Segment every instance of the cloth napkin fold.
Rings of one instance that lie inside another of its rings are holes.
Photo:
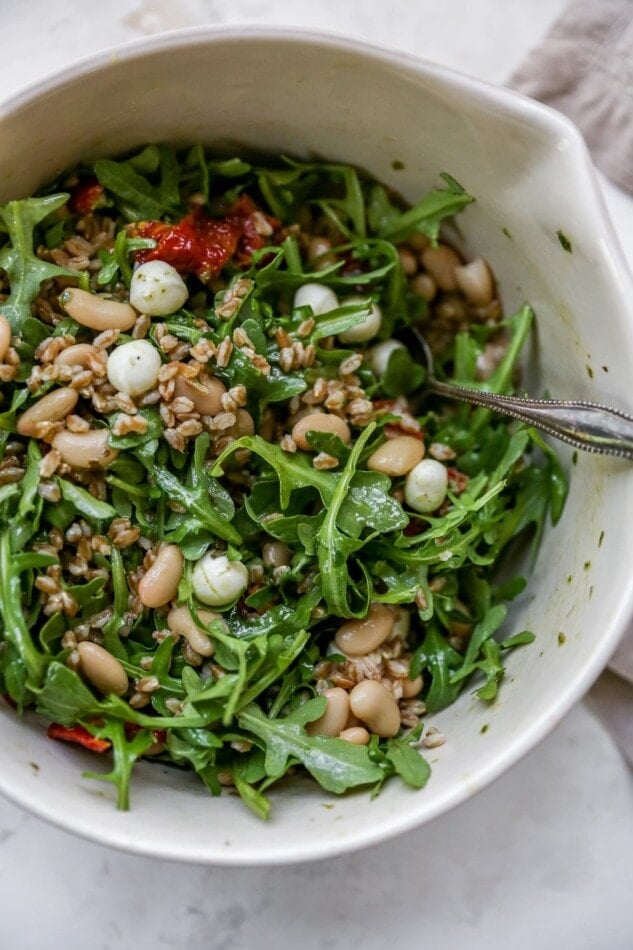
[[[537,47],[530,52],[508,81],[509,87],[554,107],[572,119],[582,131],[597,166],[618,185],[633,195],[633,0],[575,0],[566,9]],[[621,642],[606,671],[587,696],[587,704],[610,732],[628,761],[633,767],[633,623]]]
[[[633,0],[576,0],[567,8],[538,46],[530,52],[508,81],[508,85],[520,92],[554,107],[571,118],[583,133],[597,167],[622,188],[633,193]]]

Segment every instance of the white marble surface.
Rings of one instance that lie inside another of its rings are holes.
[[[125,855],[73,838],[0,801],[0,950],[71,950],[123,948],[181,950],[243,950],[298,946],[310,950],[377,950],[389,943],[402,948],[518,950],[628,950],[633,944],[630,898],[633,885],[633,781],[623,759],[587,703],[581,703],[543,744],[497,783],[460,808],[412,834],[358,854],[318,864],[268,870],[234,870],[187,867]],[[4,97],[37,78],[89,52],[150,33],[202,24],[254,23],[303,26],[342,32],[411,52],[494,82],[502,82],[563,8],[564,0],[367,0],[177,0],[22,0],[18,3],[0,0],[3,39],[0,60],[0,96]],[[633,260],[633,201],[603,181],[607,201],[629,259]]]

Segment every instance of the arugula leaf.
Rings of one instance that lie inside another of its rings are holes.
[[[251,704],[237,716],[240,727],[262,740],[265,745],[265,766],[267,775],[275,781],[286,772],[290,760],[299,761],[325,790],[339,794],[350,788],[371,784],[382,779],[382,770],[370,758],[365,746],[357,746],[340,739],[322,736],[308,736],[305,730],[306,723],[316,720],[323,714],[327,702],[323,696],[309,701],[289,715],[278,719],[268,720],[257,705]]]
[[[66,192],[37,198],[30,198],[9,202],[0,209],[0,220],[8,229],[9,243],[0,249],[0,267],[6,271],[10,282],[10,293],[7,299],[0,303],[0,311],[8,320],[15,335],[22,335],[31,317],[31,305],[39,293],[41,283],[45,280],[60,276],[76,278],[78,273],[37,258],[34,249],[34,230],[45,218],[65,204],[69,196]]]
[[[423,727],[420,725],[404,737],[388,739],[384,751],[385,757],[405,783],[413,788],[419,789],[424,787],[430,778],[431,768],[427,761],[414,746],[418,742]]]
[[[38,687],[44,674],[46,663],[45,658],[36,647],[22,610],[22,596],[21,573],[35,564],[34,555],[31,555],[31,560],[18,560],[12,552],[11,543],[11,530],[9,529],[0,534],[0,612],[4,626],[4,637],[14,648],[23,663],[27,673],[27,683],[31,690]],[[43,563],[52,563],[50,558]]]
[[[82,720],[100,714],[100,703],[76,673],[59,661],[54,660],[49,663],[42,687],[36,690],[38,712],[65,726],[71,726]]]
[[[141,730],[137,732],[128,740],[126,736],[125,725],[119,721],[107,720],[103,725],[98,726],[93,723],[84,723],[85,728],[97,738],[110,740],[112,747],[112,753],[114,760],[114,766],[111,772],[105,773],[92,772],[88,771],[83,773],[84,777],[113,783],[117,789],[117,808],[124,811],[129,809],[129,794],[132,771],[135,763],[149,748],[154,740],[150,730]]]
[[[155,465],[152,474],[153,480],[168,497],[184,506],[190,516],[194,516],[199,523],[207,528],[218,537],[236,544],[241,543],[241,537],[229,522],[233,511],[219,510],[217,505],[211,506],[210,501],[210,491],[213,487],[210,479],[208,485],[198,485],[188,487],[182,484],[178,477],[160,466]],[[232,504],[226,495],[226,504]],[[220,496],[216,493],[216,499]]]
[[[58,482],[63,498],[72,505],[75,511],[92,521],[110,520],[116,516],[116,509],[108,503],[97,498],[82,487],[59,477]]]
[[[179,209],[169,200],[157,196],[157,190],[144,176],[136,171],[130,164],[109,159],[99,159],[94,164],[94,173],[103,187],[119,201],[120,208],[125,217],[130,221],[145,220],[158,220],[166,216],[177,214]]]
[[[474,200],[457,181],[446,173],[442,173],[440,177],[446,182],[446,188],[432,190],[419,202],[411,208],[397,215],[388,215],[387,220],[383,220],[377,229],[380,237],[396,243],[406,240],[414,232],[422,232],[434,243],[438,241],[440,226],[444,219],[456,214]]]

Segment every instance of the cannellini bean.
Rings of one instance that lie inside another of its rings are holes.
[[[372,453],[367,462],[369,469],[395,477],[406,475],[423,458],[425,450],[424,443],[412,436],[404,435],[387,441]]]
[[[401,245],[398,250],[401,266],[405,276],[410,277],[416,273],[418,269],[418,259],[411,249]]]
[[[249,579],[249,571],[241,561],[230,561],[226,555],[218,555],[208,552],[195,563],[192,574],[192,585],[195,596],[203,603],[212,606],[223,606],[229,604],[238,598],[244,591],[248,585]]]
[[[382,377],[386,372],[392,353],[397,350],[405,350],[404,344],[397,340],[393,339],[389,339],[373,346],[368,353],[368,360],[371,368],[377,377]]]
[[[305,451],[315,451],[308,442],[306,436],[308,432],[312,431],[324,433],[331,433],[339,436],[345,444],[349,444],[351,440],[351,432],[346,422],[338,416],[321,412],[311,412],[298,420],[294,425],[292,431],[292,437],[299,448]]]
[[[245,436],[252,436],[255,432],[255,424],[252,415],[245,409],[240,408],[235,411],[236,421],[235,425],[228,429],[223,431],[223,436],[229,436],[236,439]]]
[[[338,736],[345,728],[350,708],[349,693],[340,687],[334,687],[324,691],[322,695],[326,697],[327,703],[325,711],[319,719],[307,724],[306,730],[309,735]]]
[[[118,346],[109,354],[107,362],[107,375],[110,382],[118,391],[133,397],[139,396],[155,387],[157,383],[162,362],[159,352],[148,340],[138,339]]]
[[[293,304],[294,308],[309,306],[315,316],[325,314],[339,307],[339,301],[337,296],[333,290],[323,284],[312,282],[304,284],[298,288],[295,294]]]
[[[438,243],[437,247],[429,247],[421,253],[421,261],[441,291],[454,291],[458,289],[458,285],[455,273],[455,269],[463,263],[459,254],[450,246]]]
[[[289,565],[292,558],[292,553],[289,547],[285,542],[278,541],[276,542],[270,542],[263,545],[262,556],[264,566],[276,568]]]
[[[369,731],[383,738],[394,737],[400,729],[400,711],[395,697],[382,684],[375,680],[363,680],[354,687],[350,694],[350,705],[353,713],[368,727]]]
[[[18,433],[24,436],[36,436],[39,424],[49,422],[58,422],[64,419],[73,409],[79,400],[77,391],[69,387],[63,387],[51,391],[42,397],[20,416],[16,426]]]
[[[408,239],[408,245],[415,251],[419,253],[425,250],[430,244],[429,238],[421,232],[413,232]]]
[[[140,265],[133,273],[130,285],[130,302],[138,311],[153,316],[173,314],[183,306],[189,295],[187,287],[177,270],[170,264],[160,260],[152,260]]]
[[[470,303],[478,307],[485,307],[492,301],[494,293],[494,285],[491,272],[484,258],[478,257],[467,264],[455,268],[455,278],[459,288]]]
[[[139,582],[138,589],[138,595],[144,606],[151,608],[161,607],[175,598],[184,568],[184,558],[178,547],[174,544],[162,544],[159,549],[156,558]]]
[[[379,306],[372,301],[369,315],[360,323],[344,331],[338,335],[340,341],[345,344],[354,343],[362,343],[372,339],[378,334],[382,323],[382,312]],[[361,304],[366,302],[366,298],[359,296],[353,296],[345,299],[342,303],[344,305],[355,303]]]
[[[104,695],[112,694],[119,695],[125,694],[128,688],[128,677],[121,663],[103,647],[87,640],[77,644],[76,651],[79,655],[79,669],[83,676]]]
[[[4,359],[11,342],[12,333],[10,324],[8,320],[4,315],[0,314],[0,362]]]
[[[447,468],[441,463],[433,459],[423,459],[407,474],[404,490],[405,500],[409,507],[419,513],[430,513],[436,510],[446,498],[448,482]]]
[[[109,430],[105,429],[98,429],[82,432],[72,432],[65,430],[56,433],[52,440],[52,447],[60,453],[62,460],[73,467],[84,469],[101,468],[107,467],[118,455],[118,450],[110,448],[108,444]]]
[[[206,374],[202,374],[194,380],[188,380],[184,377],[179,375],[175,377],[175,396],[185,396],[193,402],[195,410],[203,415],[214,416],[223,410],[222,397],[227,391],[226,387],[222,381],[216,377]]]
[[[412,293],[425,299],[427,303],[431,303],[437,293],[437,286],[430,274],[424,273],[420,273],[410,282],[409,286]]]
[[[84,343],[69,346],[60,352],[54,360],[55,365],[62,366],[79,366],[88,367],[93,359],[100,357],[96,348],[90,344]]]
[[[402,686],[402,697],[406,699],[416,697],[421,691],[423,684],[423,680],[421,674],[412,680],[408,678],[408,677],[400,681]]]
[[[213,644],[207,633],[198,626],[187,606],[179,606],[171,609],[167,616],[167,623],[170,631],[183,637],[194,651],[204,657],[212,656],[215,652]],[[216,620],[221,619],[221,615],[213,612],[205,611],[198,611],[198,617],[204,624],[210,624]]]
[[[82,325],[99,332],[110,329],[127,330],[131,329],[135,324],[138,314],[130,304],[112,299],[105,295],[99,295],[77,288],[66,288],[60,296],[59,300],[65,311],[75,320]]]
[[[369,732],[363,726],[355,726],[344,729],[339,735],[339,738],[356,745],[368,745],[370,738]]]
[[[390,635],[394,620],[394,614],[390,608],[381,604],[371,604],[366,618],[348,620],[338,628],[334,640],[341,652],[349,656],[364,656],[378,648]]]

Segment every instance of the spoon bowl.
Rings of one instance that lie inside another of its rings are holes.
[[[435,377],[433,355],[427,342],[419,328],[411,326],[410,333],[415,350],[426,370],[425,391],[488,409],[517,419],[577,448],[590,452],[617,456],[633,460],[633,416],[620,410],[600,404],[586,401],[535,399],[528,396],[514,396],[488,391],[484,388],[478,389],[439,380]]]

